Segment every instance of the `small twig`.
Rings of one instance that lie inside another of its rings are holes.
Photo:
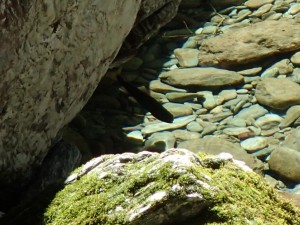
[[[217,24],[217,28],[213,34],[215,35],[217,32],[217,31],[223,23],[225,19],[225,17],[221,14],[217,12],[217,11],[210,1],[208,2],[211,8],[213,9],[214,13],[215,13],[222,18],[220,22]]]
[[[194,33],[189,29],[189,28],[186,22],[184,20],[183,22],[187,30],[192,34]]]

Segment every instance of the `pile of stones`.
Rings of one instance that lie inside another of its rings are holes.
[[[281,188],[296,195],[300,193],[300,110],[300,0],[249,0],[238,5],[219,10],[214,4],[197,5],[199,1],[184,1],[176,18],[153,40],[143,47],[139,53],[121,68],[110,70],[95,92],[89,103],[63,132],[65,139],[75,142],[86,155],[86,159],[103,154],[128,151],[137,152],[143,150],[162,152],[169,148],[180,147],[196,152],[202,151],[211,154],[217,154],[221,152],[229,152],[237,159],[245,161],[248,166],[264,175],[271,185]],[[126,94],[115,78],[119,74],[127,81],[144,90],[174,115],[174,123],[167,123],[157,120],[131,97]]]

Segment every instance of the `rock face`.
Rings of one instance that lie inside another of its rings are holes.
[[[42,217],[36,214],[26,215],[25,211],[21,218],[14,218],[14,225],[19,224],[25,225],[33,220],[36,225],[45,224],[49,225],[60,224],[97,224],[110,225],[121,224],[136,225],[140,224],[151,225],[172,224],[176,223],[187,224],[206,224],[221,221],[225,223],[242,224],[246,220],[252,223],[259,221],[265,224],[291,224],[299,224],[300,218],[292,206],[286,207],[287,203],[283,203],[277,196],[272,189],[265,184],[260,176],[252,172],[250,168],[233,159],[230,154],[200,157],[185,149],[170,149],[160,154],[148,152],[141,152],[137,154],[129,153],[118,155],[105,155],[94,159],[87,163],[75,172],[67,179],[65,188],[57,194]],[[12,224],[9,220],[1,221],[8,225]]]
[[[285,109],[289,107],[290,106],[300,104],[300,85],[288,79],[284,78],[266,78],[259,82],[256,88],[255,94],[255,98],[256,96],[258,102],[264,105],[266,105],[272,108],[279,109]]]
[[[132,1],[93,1],[88,3],[68,1],[58,4],[49,0],[35,4],[22,1],[2,1],[0,5],[2,10],[0,16],[2,18],[0,42],[0,70],[1,74],[0,91],[0,189],[20,178],[24,181],[30,177],[32,167],[38,165],[44,158],[58,131],[74,117],[82,108],[92,94],[100,80],[117,54],[123,42],[136,21],[136,25],[145,22],[150,25],[151,18],[156,18],[156,24],[152,21],[156,31],[173,17],[180,1],[142,1],[138,0]],[[149,33],[147,39],[154,33]],[[160,14],[154,12],[161,10]],[[144,42],[139,41],[139,46]],[[161,11],[164,6],[168,7]],[[139,15],[136,19],[139,10]]]
[[[227,32],[223,34],[203,41],[200,48],[199,59],[199,64],[202,66],[215,66],[223,68],[228,68],[255,62],[277,54],[281,54],[295,51],[300,49],[300,25],[294,20],[283,20],[273,21],[267,20],[246,27],[234,30],[234,32]]]

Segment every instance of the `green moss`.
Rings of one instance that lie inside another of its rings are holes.
[[[139,173],[138,176],[128,176],[125,173],[120,176],[116,176],[108,174],[104,179],[98,180],[96,174],[85,176],[73,184],[67,185],[62,191],[58,193],[45,214],[45,223],[50,225],[65,224],[125,224],[128,216],[126,212],[116,211],[117,207],[125,208],[130,208],[145,202],[145,196],[149,196],[159,190],[169,190],[171,187],[182,175],[178,174],[171,163],[165,163],[160,169],[153,170],[153,165],[145,168],[143,173]],[[148,162],[136,163],[127,163],[124,170],[131,171],[127,174],[132,174],[132,171],[138,171],[153,160],[148,158]]]
[[[68,185],[61,191],[57,194],[44,215],[46,225],[63,225],[67,224],[76,225],[88,225],[96,224],[107,225],[128,224],[128,211],[132,210],[136,206],[145,204],[147,198],[157,191],[165,190],[167,193],[174,184],[193,187],[195,192],[201,192],[208,203],[208,208],[201,215],[201,219],[195,220],[196,224],[241,224],[253,224],[257,225],[262,224],[278,224],[282,225],[287,224],[300,224],[300,218],[293,206],[287,203],[282,202],[276,194],[274,190],[267,186],[260,176],[253,173],[247,173],[230,163],[224,163],[217,169],[196,166],[189,168],[189,173],[182,173],[178,170],[174,168],[172,163],[166,163],[157,169],[153,156],[140,162],[132,162],[124,165],[124,172],[119,176],[112,174],[107,174],[103,179],[97,179],[96,174],[85,176],[75,183]],[[197,179],[209,184],[215,189],[208,189],[204,188],[200,185],[196,185]],[[176,198],[182,198],[185,193],[176,193]],[[163,199],[161,205],[151,207],[161,207],[163,204]],[[200,158],[206,157],[202,155]]]
[[[203,215],[207,215],[205,219],[201,219],[201,224],[211,225],[212,224],[237,224],[241,225],[245,224],[266,225],[271,225],[278,224],[282,225],[289,224],[293,225],[300,224],[300,215],[298,210],[289,203],[283,201],[277,194],[275,190],[268,186],[259,174],[245,172],[235,166],[231,163],[226,163],[217,170],[213,170],[211,174],[212,180],[211,184],[220,190],[214,198],[209,199],[209,207]]]

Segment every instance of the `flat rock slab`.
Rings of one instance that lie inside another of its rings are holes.
[[[270,107],[276,109],[285,109],[291,106],[295,105],[300,104],[300,85],[286,78],[266,78],[259,82],[256,88],[255,95],[256,98],[259,103]]]
[[[226,70],[209,67],[210,68],[200,68],[178,69],[174,70],[161,74],[160,77],[161,81],[168,84],[180,87],[201,87],[214,88],[226,86],[231,86],[241,84],[244,80],[243,76],[233,71]]]
[[[300,50],[300,24],[293,20],[286,20],[282,19],[277,21],[268,21],[259,22],[249,26],[235,29],[215,37],[203,41],[199,53],[199,65],[204,66],[215,66],[223,68],[228,68],[235,67],[238,65],[243,65],[255,62],[277,54],[281,54],[289,52]]]

